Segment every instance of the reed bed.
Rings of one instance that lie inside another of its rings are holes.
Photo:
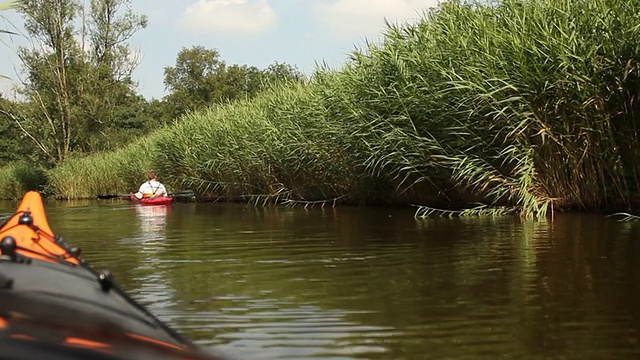
[[[192,189],[205,196],[237,198],[244,196],[258,203],[260,196],[292,202],[338,199],[342,202],[419,204],[419,217],[436,213],[492,215],[516,211],[525,217],[542,217],[555,208],[568,209],[630,208],[638,191],[640,149],[637,142],[640,44],[640,0],[506,0],[486,3],[447,1],[414,24],[389,25],[382,42],[353,52],[342,70],[318,69],[308,84],[289,84],[276,87],[251,100],[219,105],[205,111],[186,115],[171,128],[120,151],[69,162],[49,173],[52,187],[63,197],[80,197],[106,191],[129,191],[147,167],[154,167],[175,187]]]
[[[279,194],[298,199],[333,197],[347,192],[351,182],[345,149],[336,146],[346,134],[335,128],[340,122],[327,121],[324,110],[313,103],[317,99],[312,92],[313,86],[290,84],[276,88],[257,98],[212,109],[206,112],[189,114],[158,141],[160,171],[170,177],[184,188],[191,188],[206,196],[229,197],[233,198],[250,195],[270,195]]]
[[[137,191],[139,184],[146,179],[146,172],[156,165],[155,143],[161,132],[116,151],[68,160],[63,164],[53,169],[49,170],[47,174],[50,187],[57,198],[66,199],[95,198],[99,194],[126,194]]]
[[[629,201],[637,191],[637,133],[635,129],[638,85],[638,1],[526,1],[506,0],[485,5],[447,2],[416,25],[391,26],[382,45],[369,47],[367,53],[357,53],[344,75],[352,80],[361,105],[378,116],[399,125],[398,138],[376,143],[374,161],[368,164],[372,171],[402,170],[399,178],[410,178],[433,183],[452,199],[458,194],[463,200],[494,205],[509,204],[518,207],[526,217],[545,215],[552,206],[582,209],[633,205]],[[406,159],[411,156],[402,169],[394,165]],[[416,186],[416,180],[403,183]]]
[[[26,162],[16,162],[18,163],[13,163],[0,169],[0,193],[3,199],[20,199],[26,191],[33,190],[43,191],[42,184],[45,183],[46,174],[44,169],[35,167]]]

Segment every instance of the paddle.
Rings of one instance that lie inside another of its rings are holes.
[[[101,194],[96,197],[99,199],[104,199],[125,198],[129,198],[131,194]],[[167,195],[171,197],[184,196],[195,196],[195,192],[192,190],[182,190],[184,191],[170,192]]]

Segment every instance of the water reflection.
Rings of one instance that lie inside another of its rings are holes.
[[[398,334],[393,328],[357,322],[350,319],[354,314],[366,315],[362,312],[351,310],[322,308],[316,305],[299,304],[295,298],[274,299],[269,297],[261,298],[251,298],[236,296],[216,297],[217,304],[226,304],[217,312],[202,312],[190,318],[190,324],[182,329],[194,333],[200,333],[204,335],[213,332],[221,332],[216,341],[219,345],[214,349],[230,354],[239,359],[288,359],[297,358],[348,359],[364,355],[383,354],[388,351],[383,341],[372,341],[372,339],[384,340],[392,338]]]
[[[168,216],[173,206],[157,205],[149,206],[137,205],[133,205],[139,222],[141,234],[145,237],[151,237],[164,238]]]
[[[139,225],[139,235],[128,238],[122,239],[121,243],[125,244],[140,255],[139,265],[136,269],[136,274],[131,279],[138,287],[134,297],[149,308],[153,312],[159,315],[162,320],[170,322],[174,319],[172,315],[158,309],[168,309],[175,305],[175,291],[171,283],[169,272],[171,267],[163,264],[162,254],[169,250],[167,243],[166,233],[167,221],[172,211],[172,206],[158,205],[145,206],[141,205],[132,205]]]
[[[149,306],[152,311],[198,343],[230,354],[237,359],[274,359],[571,358],[640,358],[640,248],[640,223],[622,223],[597,215],[558,215],[554,222],[523,222],[515,218],[491,219],[428,219],[415,221],[411,210],[359,208],[303,209],[203,204],[175,204],[172,208],[119,205],[52,210],[51,219],[60,233],[84,249],[90,261],[107,265],[135,298]]]

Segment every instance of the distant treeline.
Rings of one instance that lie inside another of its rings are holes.
[[[318,69],[308,82],[289,80],[248,99],[235,100],[224,105],[214,101],[208,109],[182,115],[175,123],[113,152],[66,160],[46,173],[50,190],[61,197],[91,197],[100,192],[130,191],[146,168],[155,168],[173,189],[191,188],[203,196],[242,197],[297,201],[330,200],[361,204],[417,204],[445,209],[476,209],[516,211],[525,217],[543,216],[553,209],[588,210],[634,208],[639,179],[638,112],[640,42],[640,0],[506,0],[487,3],[449,1],[426,13],[416,24],[389,25],[382,42],[353,53],[342,70]]]
[[[11,98],[0,96],[0,136],[7,140],[0,143],[0,167],[23,160],[46,169],[59,165],[67,159],[117,149],[169,124],[187,112],[218,104],[254,96],[272,83],[284,80],[303,81],[303,76],[294,66],[276,62],[264,69],[246,65],[225,64],[217,50],[196,46],[182,49],[177,55],[175,66],[164,67],[164,84],[169,94],[161,99],[148,100],[137,93],[132,74],[141,61],[130,48],[128,42],[133,35],[147,26],[147,16],[133,13],[130,7],[130,0],[94,0],[86,2],[75,0],[24,0],[12,4],[24,18],[24,34],[32,40],[32,46],[13,49],[18,55],[24,75],[22,82]]]

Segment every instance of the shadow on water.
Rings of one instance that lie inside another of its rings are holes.
[[[234,205],[202,204],[176,204],[172,207],[135,207],[124,203],[91,203],[81,204],[51,203],[50,218],[55,231],[84,249],[84,256],[95,265],[110,269],[127,290],[161,318],[201,344],[243,359],[327,359],[508,358],[632,358],[640,355],[639,248],[640,223],[623,223],[597,215],[561,215],[553,222],[522,222],[517,219],[413,219],[411,210],[349,207],[316,209],[258,208]]]

